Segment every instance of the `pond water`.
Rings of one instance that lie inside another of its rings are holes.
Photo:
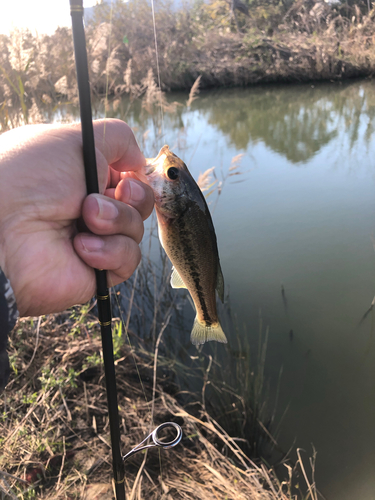
[[[277,399],[276,422],[281,422],[277,437],[279,444],[286,450],[293,443],[312,455],[312,444],[317,451],[316,480],[319,489],[328,500],[375,500],[375,316],[373,310],[360,322],[375,296],[375,256],[374,251],[375,203],[375,86],[370,82],[353,82],[344,84],[287,85],[201,92],[190,109],[178,106],[176,114],[164,116],[164,137],[159,138],[156,124],[149,119],[141,119],[141,109],[129,114],[126,119],[135,129],[142,144],[147,129],[155,148],[145,153],[155,157],[156,147],[168,143],[172,150],[186,161],[195,178],[208,168],[215,166],[219,179],[221,170],[226,174],[235,155],[243,154],[240,165],[243,174],[225,179],[220,197],[212,196],[211,205],[226,286],[230,291],[231,308],[250,343],[258,336],[260,311],[269,333],[265,371],[271,401]],[[187,95],[177,94],[170,99],[185,103]],[[121,107],[113,116],[124,116]]]

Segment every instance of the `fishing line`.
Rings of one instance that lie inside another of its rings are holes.
[[[157,36],[155,13],[154,0],[151,0],[151,4],[153,23],[154,42],[155,46],[156,62],[158,82],[159,92],[158,91],[160,110],[162,136],[164,136],[164,118],[162,100],[161,82]],[[125,325],[125,323],[117,294],[115,293],[115,299],[120,315],[121,322],[129,345],[130,347],[133,360],[145,400],[147,404],[149,403],[134,353],[134,349],[132,345],[128,331],[130,316],[129,314]],[[108,41],[108,53],[107,60],[106,83],[105,110],[104,118],[106,118],[108,102],[109,82],[108,61],[110,57],[111,39],[113,16],[113,0],[111,0],[110,19],[110,31]],[[130,311],[133,303],[135,287],[137,280],[139,269],[137,268],[133,284],[133,288],[129,304],[129,311]],[[155,387],[153,388],[152,405],[150,412],[151,420],[150,426],[153,426]],[[169,322],[169,317],[162,328],[158,338],[157,345],[161,341],[161,336]],[[112,287],[114,286],[109,274],[108,276]],[[105,138],[105,129],[104,127],[103,142]]]
[[[133,360],[138,376],[139,380],[145,400],[147,404],[149,403],[143,383],[136,360],[134,353],[134,349],[132,344],[130,338],[128,331],[128,320],[126,325],[125,324],[121,307],[118,298],[116,291],[114,294],[116,302],[120,315],[121,323],[125,333],[128,343],[130,347],[130,350]],[[134,292],[138,274],[138,268],[137,268],[133,285],[132,295],[134,296],[133,292]],[[109,279],[111,288],[115,287],[109,274]],[[131,298],[129,306],[131,311],[132,296]],[[151,424],[152,426],[153,418],[151,413]]]
[[[112,318],[110,292],[108,288],[107,277],[111,281],[109,273],[102,269],[95,269],[98,316],[101,331],[103,359],[105,375],[108,411],[112,453],[112,463],[115,494],[117,500],[125,500],[125,474],[124,463],[125,457],[121,455],[120,445],[121,441],[120,431],[113,344]],[[81,122],[83,160],[85,173],[87,194],[99,193],[99,188],[92,114],[91,97],[85,33],[83,19],[83,0],[70,0],[70,10],[72,21],[72,30]],[[142,443],[147,442],[151,439],[154,443],[146,446],[159,446],[165,448],[173,447],[181,441],[182,433],[179,424],[167,422],[155,429]],[[166,427],[173,427],[178,431],[176,436],[172,441],[164,442],[159,439],[158,431]],[[138,374],[143,388],[138,368]],[[126,330],[129,344],[130,340]]]
[[[145,456],[136,478],[136,482],[146,464],[148,448],[155,447],[159,447],[159,454],[158,452],[160,475],[162,479],[163,476],[163,470],[161,452],[161,448],[167,448],[176,446],[182,440],[182,428],[173,422],[167,422],[160,425],[152,432],[151,431],[154,424],[155,392],[156,394],[156,379],[157,359],[159,347],[162,335],[169,323],[171,316],[170,311],[174,302],[173,301],[167,313],[167,319],[163,324],[157,339],[155,347],[154,360],[153,383],[152,397],[150,413],[149,435],[138,445],[123,457],[124,462],[129,457],[138,451],[145,450]],[[137,268],[133,284],[132,293],[129,302],[129,311],[126,326],[125,324],[121,307],[118,298],[117,293],[114,293],[122,324],[125,332],[139,380],[146,403],[149,404],[144,385],[141,377],[128,331],[130,316],[139,269]],[[174,439],[168,443],[163,442],[157,439],[157,435],[158,431],[167,427],[176,429],[176,435]],[[113,283],[110,277],[111,287],[113,287]],[[148,444],[151,439],[152,443]],[[134,483],[133,490],[136,484]]]
[[[107,111],[108,103],[109,80],[109,73],[108,68],[111,51],[111,43],[112,25],[113,3],[113,1],[111,0],[110,17],[110,31],[108,37],[108,51],[107,55],[106,72],[106,91],[105,95],[104,112],[104,118],[103,141],[103,145],[105,144],[106,126]]]
[[[130,311],[125,325],[122,312],[116,291],[114,294],[118,309],[120,313],[120,317],[122,326],[124,330],[131,352],[134,364],[146,403],[149,403],[143,383],[136,360],[134,354],[134,349],[131,343],[130,338],[128,333],[128,329],[130,318]],[[113,12],[113,0],[111,0],[110,17],[110,31],[108,37],[108,48],[106,70],[106,88],[105,99],[104,120],[103,140],[103,144],[105,143],[106,123],[108,103],[109,83],[109,76],[108,65],[110,57],[111,49],[111,36],[112,32]],[[138,268],[137,268],[133,284],[133,288],[129,306],[129,312],[131,309],[134,296],[135,285],[137,280],[138,274]],[[114,289],[114,285],[109,273],[108,275],[108,279],[110,282],[110,287]],[[153,419],[151,414],[151,416],[151,426]],[[111,296],[111,290],[110,293]]]
[[[114,364],[112,331],[111,327],[112,319],[110,298],[107,283],[107,274],[105,270],[95,269],[98,316],[101,332],[104,368],[105,374],[108,412],[112,452],[112,463],[115,492],[117,500],[125,500],[125,474],[120,447],[120,435],[115,368]],[[70,11],[72,19],[72,30],[75,62],[78,88],[82,138],[82,150],[86,182],[87,194],[99,192],[93,123],[88,66],[85,31],[83,21],[83,0],[70,0]]]
[[[175,301],[173,300],[166,314],[166,319],[163,323],[160,331],[155,345],[154,362],[154,376],[152,398],[152,403],[150,411],[151,421],[151,427],[153,424],[154,408],[154,404],[156,389],[156,373],[158,352],[161,339],[162,335],[167,327],[169,323],[171,317],[170,312]],[[145,400],[148,405],[149,402],[146,393],[144,385],[141,377],[136,359],[134,353],[134,348],[131,342],[128,330],[130,314],[129,313],[126,325],[123,316],[123,314],[120,303],[118,299],[117,293],[114,293],[115,299],[120,315],[121,322],[125,332],[128,343],[130,347],[133,360],[138,376],[142,389]],[[129,303],[129,311],[131,310],[137,278],[138,276],[139,268],[137,268],[134,279],[132,292]],[[114,286],[110,276],[109,275],[109,279],[111,288],[114,288]]]
[[[126,324],[125,323],[120,305],[116,291],[114,294],[117,305],[120,315],[121,323],[128,341],[134,364],[146,403],[149,404],[146,393],[136,360],[134,353],[134,349],[130,340],[128,332],[128,328],[130,319],[130,313],[132,306],[134,295],[135,286],[137,281],[138,273],[138,268],[137,268],[133,284],[133,288],[129,304],[129,312]],[[105,102],[104,119],[108,118],[107,117],[108,100],[109,86],[109,72],[108,67],[111,51],[111,40],[113,17],[113,0],[111,0],[110,17],[110,31],[108,37],[108,49],[106,71],[106,87]],[[106,122],[104,122],[103,141],[104,144],[105,138],[105,132]],[[109,274],[110,287],[114,289],[114,285]],[[151,413],[151,424],[152,426],[153,417]]]
[[[159,346],[161,339],[162,335],[169,323],[170,319],[170,312],[174,303],[173,300],[166,314],[166,319],[163,323],[156,342],[154,356],[154,367],[153,388],[151,405],[150,414],[150,426],[154,425],[153,424],[154,418],[154,405],[156,389],[156,375],[157,361]],[[123,318],[123,315],[119,300],[118,299],[117,293],[114,293],[116,302],[120,315],[121,322],[125,332],[128,343],[130,347],[133,360],[138,376],[139,380],[146,403],[149,404],[144,385],[141,377],[136,359],[134,353],[135,350],[131,342],[128,330],[130,314],[129,313],[128,318],[126,324]],[[137,278],[138,276],[139,268],[137,268],[134,279],[132,292],[129,303],[129,311],[131,310]],[[115,287],[114,286],[112,281],[109,275],[111,287]]]
[[[159,61],[158,48],[157,39],[156,26],[155,13],[154,4],[154,0],[151,0],[151,5],[153,22],[154,40],[156,56],[156,62],[158,79],[159,95],[160,110],[161,122],[162,137],[164,137],[164,119],[162,101],[162,96],[161,81],[160,72]]]

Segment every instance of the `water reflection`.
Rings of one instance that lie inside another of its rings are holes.
[[[127,121],[133,128],[141,145],[147,150],[146,154],[153,155],[159,144],[164,131],[177,130],[186,134],[196,123],[190,119],[195,112],[217,131],[226,138],[228,145],[239,151],[245,151],[260,142],[295,165],[306,163],[327,145],[337,138],[339,129],[345,133],[346,142],[344,154],[351,151],[360,140],[362,146],[368,146],[375,130],[375,94],[372,90],[373,85],[370,81],[361,83],[267,86],[263,86],[247,89],[223,89],[212,91],[202,91],[197,99],[193,102],[191,110],[186,108],[187,95],[183,93],[172,93],[167,96],[168,102],[177,104],[172,112],[166,112],[162,123],[159,110],[155,109],[152,115],[144,108],[141,98],[131,103],[125,95],[121,101],[117,98],[109,98],[106,111],[104,98],[93,100],[93,118],[112,117]],[[79,112],[76,103],[51,103],[43,102],[37,114],[40,121],[65,123],[79,120]],[[20,122],[16,109],[8,110],[15,124]]]
[[[351,150],[359,139],[368,146],[374,130],[375,106],[375,94],[369,91],[373,85],[369,82],[358,84],[328,84],[255,87],[251,89],[230,89],[202,92],[197,100],[193,103],[191,112],[186,109],[186,95],[177,93],[168,96],[169,101],[179,103],[174,113],[165,113],[164,126],[167,130],[171,129],[188,131],[191,126],[190,115],[195,112],[210,125],[227,139],[229,145],[237,150],[247,150],[250,146],[262,141],[268,148],[284,157],[293,164],[305,163],[313,157],[325,146],[337,137],[339,128],[345,132],[347,141],[346,146]],[[147,131],[153,130],[155,135],[162,130],[159,116],[150,116],[139,101],[133,103],[131,107],[125,97],[116,111],[107,110],[107,116],[119,118],[129,122],[135,129],[140,141]],[[96,116],[103,116],[103,104],[96,103]],[[365,121],[365,128],[360,128]]]
[[[140,143],[150,157],[160,145],[165,142],[162,138],[163,132],[179,131],[179,137],[177,141],[180,145],[182,135],[187,135],[196,125],[196,120],[191,119],[194,114],[198,114],[198,120],[203,120],[226,139],[228,145],[238,151],[245,151],[260,142],[292,163],[298,165],[306,163],[330,143],[338,137],[339,130],[345,134],[345,144],[341,144],[341,155],[349,154],[360,140],[362,147],[368,147],[375,129],[375,94],[372,90],[373,85],[370,81],[361,83],[269,86],[261,86],[249,89],[226,89],[211,91],[202,91],[198,99],[194,101],[191,110],[186,109],[187,94],[183,93],[174,93],[167,96],[169,102],[177,103],[173,112],[165,112],[162,123],[158,109],[151,115],[142,104],[141,99],[131,103],[126,96],[121,100],[110,98],[105,112],[105,99],[93,99],[93,118],[111,117],[125,120],[132,126]],[[43,103],[38,116],[46,122],[64,123],[79,120],[79,111],[76,104],[62,103]],[[12,110],[14,116],[17,110]]]
[[[368,120],[363,139],[368,144],[374,130],[375,102],[375,94],[364,91],[372,84],[364,83],[360,85],[309,85],[259,88],[243,91],[235,89],[217,92],[202,97],[194,105],[205,115],[208,122],[222,132],[228,139],[230,144],[238,149],[246,150],[250,144],[261,141],[272,150],[282,155],[293,163],[306,162],[337,136],[337,129],[343,126],[350,142],[351,148],[358,139],[361,117]]]

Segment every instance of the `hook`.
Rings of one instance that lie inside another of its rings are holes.
[[[177,424],[173,422],[166,422],[156,427],[154,431],[147,436],[144,440],[132,449],[132,450],[122,457],[122,461],[126,461],[129,457],[142,450],[154,447],[160,447],[164,449],[172,448],[177,445],[181,441],[182,437],[182,431],[181,427]],[[158,437],[158,433],[163,429],[168,427],[173,427],[176,431],[176,435],[174,439],[170,441],[163,441]],[[147,444],[143,445],[151,438],[152,442],[151,444]]]

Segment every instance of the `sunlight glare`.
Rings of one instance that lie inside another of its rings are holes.
[[[2,13],[0,17],[0,34],[7,34],[14,29],[18,28],[29,29],[35,35],[36,31],[39,34],[52,34],[58,26],[71,26],[71,21],[69,4],[69,0],[36,0],[32,2],[29,0],[16,0],[18,1],[8,2],[2,6]],[[90,7],[98,3],[97,0],[83,0],[84,7]]]

